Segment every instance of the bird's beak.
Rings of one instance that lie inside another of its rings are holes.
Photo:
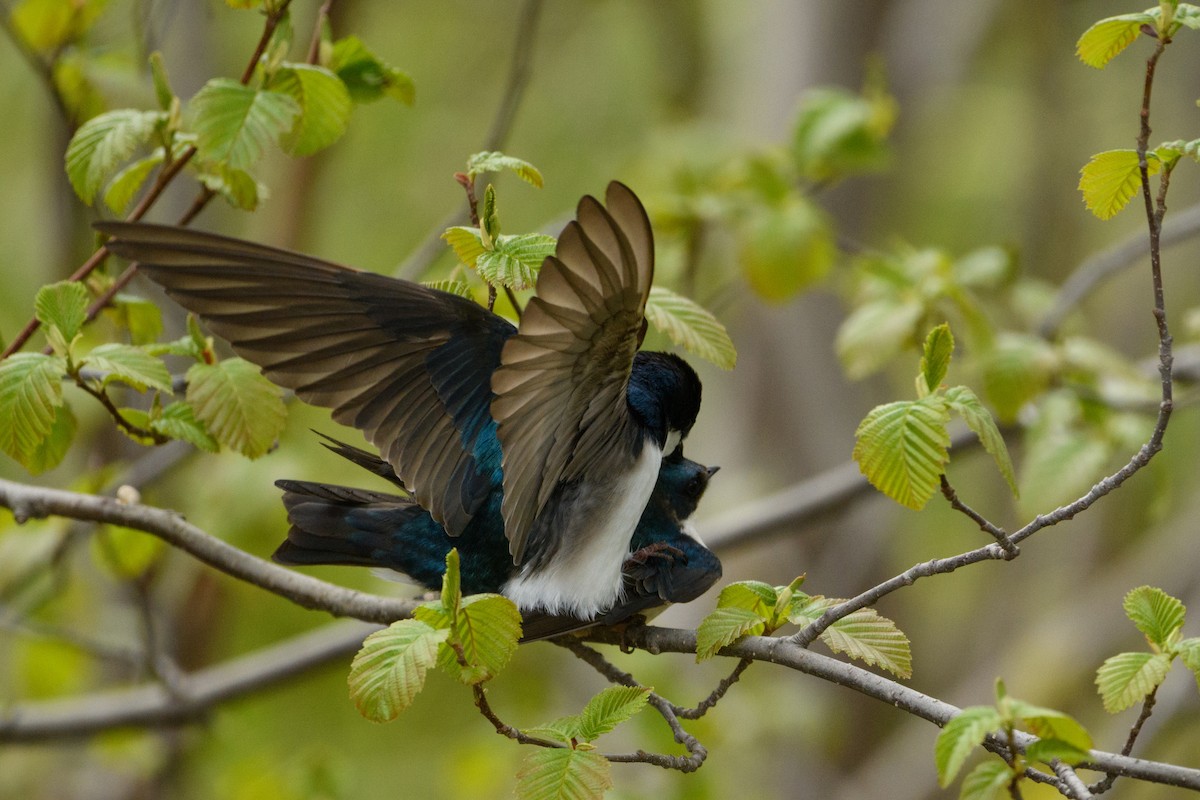
[[[720,466],[711,466],[707,468],[707,476],[710,478],[718,471],[720,470]]]

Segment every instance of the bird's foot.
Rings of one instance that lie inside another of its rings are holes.
[[[660,566],[669,567],[678,561],[687,562],[687,556],[682,550],[663,542],[658,542],[646,546],[630,554],[626,559],[623,565],[623,570],[627,572],[636,572],[647,566],[656,567]]]

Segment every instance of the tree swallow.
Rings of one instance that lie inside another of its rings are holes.
[[[378,492],[304,481],[282,480],[275,483],[283,489],[290,527],[287,538],[271,556],[278,562],[291,565],[341,564],[382,568],[399,572],[428,589],[440,589],[448,551],[458,547],[463,593],[503,592],[517,571],[509,556],[496,504],[478,514],[459,537],[453,537],[412,499]],[[623,590],[616,604],[598,616],[584,619],[522,607],[524,642],[549,637],[597,624],[615,624],[663,604],[690,602],[711,587],[721,576],[721,562],[698,538],[690,520],[716,468],[704,466],[683,457],[679,447],[663,461],[652,495],[635,529],[623,572]],[[367,452],[326,437],[330,449],[362,467],[401,486],[387,462]]]
[[[637,353],[645,328],[644,311],[653,276],[653,237],[646,211],[631,190],[615,181],[608,186],[605,205],[585,195],[542,269],[518,328],[470,300],[413,283],[359,271],[295,253],[182,228],[111,222],[96,226],[113,237],[107,249],[140,264],[142,270],[268,376],[310,403],[331,407],[336,421],[359,428],[384,456],[419,505],[452,536],[462,536],[478,513],[491,520],[496,502],[515,573],[502,588],[521,608],[590,619],[613,607],[623,588],[622,568],[635,529],[655,485],[663,455],[670,454],[691,429],[700,407],[701,385],[690,365],[671,353]]]

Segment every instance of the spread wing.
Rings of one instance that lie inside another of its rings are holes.
[[[645,305],[653,278],[653,239],[648,217],[636,195],[617,181],[608,186],[605,209],[595,198],[586,195],[578,205],[576,219],[568,224],[559,238],[555,256],[547,258],[539,275],[535,297],[528,303],[517,334],[505,343],[491,386],[496,396],[491,405],[503,453],[504,493],[502,511],[514,561],[520,564],[531,526],[559,485],[593,475],[613,474],[627,465],[630,437],[635,430],[625,397],[633,360],[643,330]]]
[[[355,270],[291,252],[183,228],[112,222],[95,226],[114,237],[107,249],[133,261],[185,308],[196,313],[241,356],[261,366],[268,377],[310,403],[332,408],[335,420],[360,429],[379,450],[414,497],[452,535],[460,534],[491,488],[492,465],[479,465],[476,449],[481,434],[491,426],[489,378],[499,362],[503,342],[516,331],[512,325],[465,298],[385,276]]]

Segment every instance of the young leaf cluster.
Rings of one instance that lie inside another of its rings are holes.
[[[237,358],[217,362],[208,341],[192,323],[189,335],[169,344],[132,344],[108,343],[90,346],[82,331],[91,297],[85,285],[77,282],[62,282],[42,287],[35,299],[35,316],[43,325],[52,353],[16,354],[0,363],[0,417],[10,421],[0,434],[0,448],[34,474],[54,467],[62,460],[76,432],[77,424],[62,388],[69,381],[101,402],[124,433],[143,444],[157,444],[176,438],[213,453],[223,444],[252,458],[266,453],[282,429],[285,413],[279,390],[263,378],[257,367]],[[188,371],[185,398],[175,399],[174,381],[163,359],[163,355],[182,356],[195,362]],[[134,406],[118,404],[132,393],[148,396]],[[145,315],[147,308],[130,302],[125,314]],[[141,325],[143,329],[161,329],[157,316]]]
[[[244,83],[226,77],[208,81],[186,104],[172,92],[160,55],[150,59],[159,106],[157,110],[118,109],[97,114],[82,125],[68,144],[65,161],[67,174],[79,198],[91,206],[103,190],[103,202],[116,214],[123,214],[155,175],[164,176],[180,159],[187,159],[187,167],[201,183],[236,207],[252,211],[267,192],[251,172],[269,148],[278,147],[293,157],[309,156],[335,143],[344,134],[354,104],[389,96],[411,105],[413,97],[411,78],[380,60],[355,36],[322,44],[317,65],[286,60],[291,46],[291,26],[284,17],[250,80]]]
[[[961,800],[988,800],[1009,795],[1009,789],[1023,779],[1026,767],[1035,763],[1049,764],[1054,760],[1073,765],[1085,760],[1092,745],[1091,737],[1077,721],[1063,712],[1031,704],[1008,695],[1002,681],[996,681],[997,700],[995,706],[976,706],[965,708],[947,723],[935,742],[935,760],[940,785],[945,788],[956,778],[967,758],[991,733],[996,732],[1001,740],[1011,743],[1013,732],[1021,728],[1040,738],[1022,753],[1012,746],[1005,756],[1005,761],[990,759],[979,764],[964,778],[960,793]]]
[[[719,595],[716,609],[703,620],[697,629],[697,661],[714,657],[720,649],[747,635],[770,635],[786,624],[805,625],[819,619],[825,612],[842,601],[808,594],[799,590],[804,579],[802,575],[786,587],[774,587],[758,581],[744,581],[727,585]],[[835,622],[820,635],[821,640],[833,651],[886,670],[902,678],[912,677],[911,652],[908,639],[893,622],[879,615],[874,609],[866,608],[852,613]]]
[[[633,717],[647,705],[650,687],[613,686],[602,691],[591,699],[580,714],[560,718],[547,724],[525,729],[524,734],[545,741],[557,743],[562,746],[532,750],[525,757],[517,777],[516,796],[522,800],[556,800],[560,798],[586,798],[598,800],[613,785],[610,761],[594,752],[593,741]]]
[[[490,286],[520,291],[534,288],[543,262],[555,253],[556,241],[554,237],[538,233],[518,234],[501,234],[494,185],[488,184],[478,211],[479,227],[455,226],[447,229],[441,236],[454,251],[461,264],[473,270]],[[675,344],[723,369],[732,369],[736,362],[736,351],[726,329],[713,314],[693,301],[666,288],[655,285],[651,290],[645,312],[648,322],[666,335]],[[535,186],[542,186],[541,174],[528,162],[496,152],[474,154],[468,161],[467,178],[472,181],[478,174],[505,169],[513,170]],[[442,290],[472,298],[470,286],[466,281],[453,278],[426,284]]]
[[[977,435],[1012,490],[1017,492],[1014,472],[1006,446],[993,418],[972,390],[965,386],[942,386],[955,344],[948,325],[943,323],[932,330],[927,337],[916,382],[917,399],[891,402],[873,409],[858,427],[853,455],[863,473],[877,489],[903,505],[916,510],[922,509],[938,488],[948,459],[949,435],[947,428],[952,412],[957,413]]]
[[[521,617],[514,603],[501,595],[485,594],[462,597],[458,553],[453,548],[447,556],[441,598],[418,607],[413,618],[401,620],[367,637],[353,661],[348,680],[351,698],[362,715],[375,722],[390,722],[410,706],[424,685],[427,671],[434,665],[466,685],[476,686],[491,680],[505,667],[518,646]]]
[[[1161,685],[1176,658],[1180,659],[1186,668],[1193,672],[1200,688],[1200,637],[1182,638],[1186,610],[1182,602],[1157,588],[1143,586],[1132,590],[1125,597],[1123,606],[1127,616],[1143,634],[1149,646],[1149,651],[1120,653],[1105,660],[1098,670],[1095,682],[1105,708],[1109,713],[1117,713],[1143,701]]]

